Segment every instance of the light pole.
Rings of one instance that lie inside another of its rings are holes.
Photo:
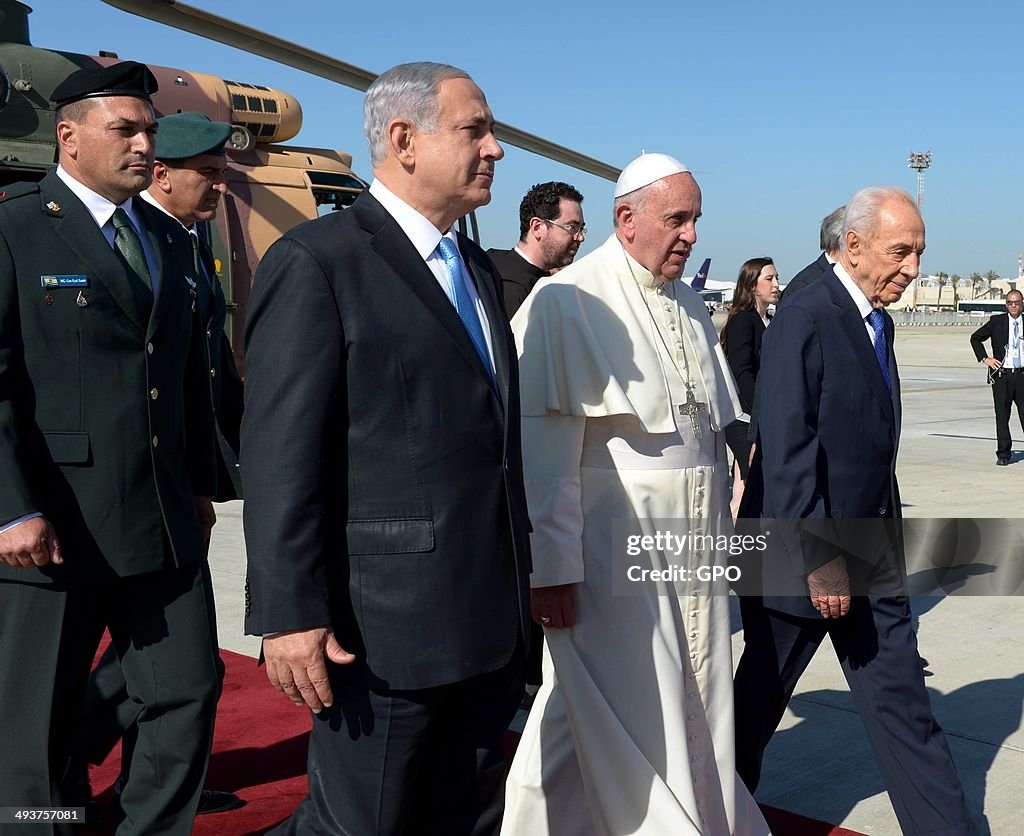
[[[932,151],[927,151],[923,152],[911,152],[908,158],[908,167],[917,170],[917,202],[919,211],[922,211],[923,192],[924,184],[924,171],[930,167],[932,156]],[[917,306],[917,295],[918,281],[914,282],[914,291],[912,303],[916,313]],[[919,277],[922,272],[919,264]],[[937,301],[941,301],[941,287],[940,290],[940,299]]]

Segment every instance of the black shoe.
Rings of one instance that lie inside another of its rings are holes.
[[[996,462],[997,466],[1007,466],[1010,462],[1009,457],[999,457]]]
[[[103,826],[104,820],[93,794],[88,773],[88,764],[70,757],[60,784],[61,804],[66,807],[79,807],[84,808],[84,819],[83,823],[86,828],[97,829]]]
[[[227,792],[213,791],[204,789],[201,792],[196,815],[213,814],[236,809],[244,806],[245,802],[235,794]],[[113,787],[114,797],[118,799],[124,787],[123,776],[119,775]]]
[[[220,791],[202,790],[197,811],[197,815],[211,814],[224,812],[242,807],[245,803],[240,797],[233,793]]]

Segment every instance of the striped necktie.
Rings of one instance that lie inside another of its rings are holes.
[[[884,315],[881,309],[873,309],[867,318],[874,332],[873,348],[888,392],[892,396],[892,385],[889,372],[888,359],[888,351],[884,325]]]

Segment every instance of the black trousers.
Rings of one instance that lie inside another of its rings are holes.
[[[1024,372],[1010,373],[997,373],[992,385],[996,422],[997,458],[1008,458],[1011,454],[1011,435],[1009,425],[1012,405],[1016,405],[1018,417],[1024,430]]]
[[[745,645],[735,679],[736,754],[737,772],[752,793],[759,783],[763,755],[801,676],[826,635],[830,636],[848,683],[903,833],[937,836],[961,836],[975,832],[956,770],[943,732],[933,716],[925,685],[907,597],[854,597],[849,614],[841,619],[804,618],[769,609],[757,598],[741,598]]]
[[[105,626],[109,629],[124,675],[129,699],[140,707],[136,719],[138,731],[130,778],[120,799],[126,817],[117,834],[190,834],[209,759],[218,686],[210,630],[211,621],[199,562],[188,566],[101,583],[60,586],[0,582],[0,712],[0,740],[4,740],[4,753],[0,760],[0,806],[61,806],[58,787],[94,654]],[[52,833],[50,825],[17,825],[17,834]]]
[[[141,705],[130,698],[124,673],[119,660],[116,646],[111,642],[91,672],[70,746],[70,756],[81,762],[97,765],[103,762],[122,738],[122,777],[128,779],[136,736],[135,722],[142,709]],[[225,668],[219,652],[213,586],[208,562],[204,557],[200,567],[209,616],[217,681],[217,696],[222,692]]]
[[[307,836],[487,836],[498,833],[503,812],[505,768],[501,739],[519,707],[524,685],[522,650],[518,648],[512,660],[498,671],[440,687],[410,691],[379,689],[368,684],[371,680],[365,669],[329,664],[334,704],[314,717],[308,760],[309,793],[289,819],[271,832]]]

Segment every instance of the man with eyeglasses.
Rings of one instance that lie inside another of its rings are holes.
[[[488,254],[501,275],[507,315],[511,319],[539,280],[572,263],[586,235],[586,227],[581,206],[584,197],[572,186],[563,182],[552,181],[535,185],[527,192],[520,204],[520,238],[515,247],[509,250],[489,249]]]
[[[996,314],[971,335],[970,341],[977,358],[990,369],[996,421],[997,440],[996,463],[999,467],[1009,465],[1011,456],[1011,438],[1009,424],[1012,404],[1016,404],[1018,416],[1024,429],[1024,335],[1024,320],[1021,316],[1023,295],[1020,291],[1012,290],[1004,297],[1008,313]],[[992,358],[987,355],[984,345],[985,340],[991,340]]]

